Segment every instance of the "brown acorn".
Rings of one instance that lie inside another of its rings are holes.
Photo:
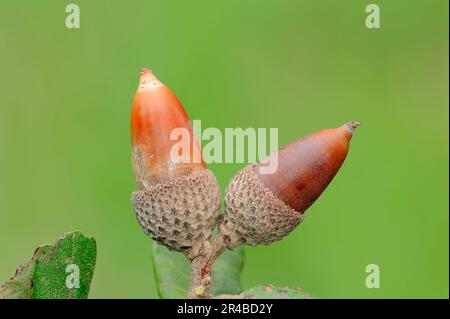
[[[250,164],[240,171],[231,181],[226,191],[224,221],[219,229],[228,242],[228,248],[236,247],[243,243],[254,245],[259,244],[267,244],[281,239],[292,231],[303,219],[306,211],[326,188],[336,174],[346,158],[352,136],[359,123],[355,122],[350,122],[334,129],[325,129],[302,138],[280,149],[269,157],[270,161],[278,160],[278,168],[271,174],[265,174],[263,168],[265,164]]]
[[[175,95],[146,68],[141,71],[140,83],[134,98],[131,117],[132,155],[135,178],[138,190],[132,194],[132,202],[139,223],[145,232],[156,241],[174,250],[182,252],[190,258],[195,257],[199,252],[203,241],[210,238],[212,230],[220,213],[220,190],[216,179],[212,172],[207,169],[202,157],[200,144],[196,138],[187,115],[182,105]],[[184,136],[178,136],[177,132],[185,133],[188,139],[182,140]],[[179,150],[186,153],[181,156]]]

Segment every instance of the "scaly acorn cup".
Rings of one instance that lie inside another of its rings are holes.
[[[270,161],[278,160],[278,166],[275,172],[271,174],[264,174],[262,169],[265,164],[251,164],[242,169],[231,181],[226,191],[224,220],[220,226],[220,232],[227,242],[229,249],[244,243],[253,245],[260,244],[268,244],[281,239],[288,234],[303,220],[305,212],[323,192],[336,174],[346,158],[352,136],[359,123],[355,122],[350,122],[334,129],[325,129],[304,137],[282,148],[269,157]]]
[[[134,173],[138,190],[132,194],[132,202],[138,221],[145,233],[159,243],[184,254],[191,259],[198,255],[202,247],[202,242],[210,238],[212,230],[220,213],[220,190],[216,179],[212,172],[207,169],[202,157],[200,144],[194,134],[186,112],[177,97],[146,68],[141,71],[140,83],[133,101],[131,117],[132,157]]]

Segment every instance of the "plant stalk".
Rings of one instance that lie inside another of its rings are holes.
[[[220,233],[210,242],[204,246],[203,253],[191,260],[191,279],[188,294],[188,298],[191,299],[210,298],[211,296],[209,292],[211,287],[212,266],[217,257],[220,256],[227,247],[224,236]]]

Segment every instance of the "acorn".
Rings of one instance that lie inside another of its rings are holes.
[[[172,250],[181,252],[191,259],[200,253],[203,242],[209,239],[220,213],[220,191],[218,183],[212,172],[207,169],[202,157],[200,144],[193,131],[188,117],[181,103],[171,90],[157,79],[150,69],[146,68],[141,71],[139,85],[133,101],[131,116],[131,136],[133,169],[136,181],[137,191],[132,193],[132,203],[139,223],[146,234],[156,241]]]
[[[262,163],[248,165],[234,176],[226,190],[224,219],[220,227],[220,232],[226,239],[228,248],[236,247],[244,243],[253,245],[260,244],[268,244],[281,239],[292,231],[303,220],[306,210],[310,207],[326,188],[335,176],[347,156],[350,141],[359,123],[355,122],[350,122],[334,129],[325,129],[304,137],[280,149],[269,157],[268,161],[277,161],[278,165],[276,171],[270,174],[263,169],[267,166],[267,160]]]

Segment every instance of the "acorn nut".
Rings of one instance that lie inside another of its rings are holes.
[[[268,244],[281,239],[292,231],[303,219],[306,211],[323,192],[341,167],[347,155],[350,141],[356,128],[360,126],[358,122],[350,122],[334,129],[325,129],[302,138],[280,149],[269,157],[269,161],[278,161],[278,166],[275,172],[271,174],[265,174],[262,168],[268,163],[250,164],[235,175],[226,189],[224,220],[220,227],[220,232],[228,241],[228,248],[236,247],[244,243],[252,245],[261,244]]]
[[[134,98],[131,115],[132,157],[134,174],[138,191],[132,192],[132,204],[139,222],[145,233],[159,243],[164,245],[173,250],[181,252],[191,259],[199,254],[204,242],[209,239],[219,214],[220,200],[220,189],[214,174],[207,169],[202,157],[200,144],[194,134],[188,117],[182,105],[175,95],[169,89],[155,77],[151,70],[146,68],[141,71],[140,83]],[[179,141],[172,135],[179,129],[187,131],[191,139],[187,149],[189,154],[179,158],[176,146]]]

